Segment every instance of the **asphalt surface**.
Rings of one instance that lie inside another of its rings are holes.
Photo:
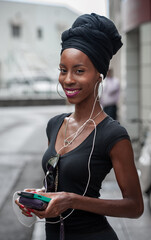
[[[45,133],[45,130],[47,122],[51,117],[59,113],[72,111],[72,107],[68,106],[49,106],[45,107],[38,107],[0,108],[0,187],[0,240],[45,240],[44,223],[36,223],[33,227],[29,228],[22,225],[18,220],[13,210],[12,201],[14,192],[29,187],[33,187],[38,188],[42,186],[43,172],[41,166],[41,158],[47,146],[47,141]],[[117,233],[120,240],[151,240],[151,215],[148,206],[148,200],[146,196],[144,196],[145,210],[141,218],[137,219],[111,218],[107,218]],[[120,194],[118,187],[114,179],[114,174],[112,173],[107,179],[103,186],[102,197],[105,198],[117,198]]]

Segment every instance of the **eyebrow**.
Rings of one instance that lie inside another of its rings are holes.
[[[72,67],[75,68],[80,67],[85,65],[82,64],[77,64]],[[62,63],[58,64],[63,67],[67,67],[63,64]]]

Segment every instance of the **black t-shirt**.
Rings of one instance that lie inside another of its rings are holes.
[[[112,167],[112,163],[109,155],[110,151],[115,144],[119,141],[123,139],[129,139],[127,132],[118,122],[107,116],[104,120],[97,125],[96,130],[97,130],[96,134],[94,150],[93,151],[90,162],[90,169],[91,175],[89,185],[87,191],[85,195],[91,197],[97,198],[100,197],[100,191],[102,182],[106,176],[110,171]],[[58,191],[72,192],[78,194],[83,195],[87,184],[88,178],[88,161],[90,153],[92,148],[92,144],[94,135],[94,129],[87,138],[77,147],[69,152],[65,154],[60,157],[58,165],[59,171]],[[107,226],[107,221],[105,217],[101,215],[95,214],[88,212],[79,210],[75,210],[69,217],[65,219],[65,228],[69,231],[88,232],[99,231]],[[43,157],[42,164],[45,174],[46,172],[46,164],[50,157],[56,155],[55,144],[57,135],[60,128],[65,118],[71,114],[67,114],[63,114],[56,116],[49,120],[46,131],[48,139],[50,143]],[[63,217],[67,215],[68,211],[63,214]],[[52,228],[56,229],[53,223]],[[55,219],[51,219],[52,222]]]

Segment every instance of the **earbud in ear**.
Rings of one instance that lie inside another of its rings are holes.
[[[103,80],[104,79],[104,75],[102,74],[100,74],[100,76],[102,79]]]

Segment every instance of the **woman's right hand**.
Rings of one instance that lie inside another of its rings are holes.
[[[22,214],[28,217],[32,217],[31,211],[32,213],[33,211],[34,210],[25,207],[25,206],[19,203],[19,196],[15,201],[15,202],[18,206],[22,212]],[[28,189],[24,189],[25,193],[26,192],[41,193],[39,192],[43,193],[45,191],[42,189],[37,189],[32,188]]]
[[[18,206],[22,212],[22,214],[28,217],[32,217],[32,213],[31,215],[32,210],[27,208],[23,205],[19,203],[19,196],[15,201],[15,202]]]

